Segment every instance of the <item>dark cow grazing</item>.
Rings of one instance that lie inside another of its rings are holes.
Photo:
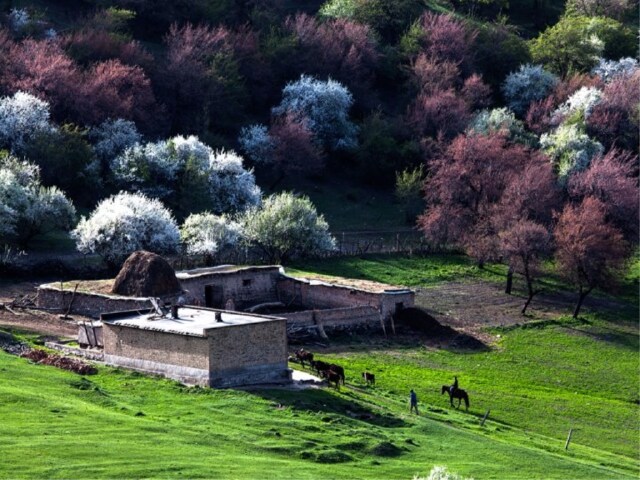
[[[343,385],[345,384],[345,377],[344,368],[341,366],[335,364],[331,364],[329,367],[330,370],[338,375]]]
[[[326,370],[330,370],[331,364],[328,363],[323,361],[317,360],[312,360],[310,363],[312,368],[320,375],[322,371]]]
[[[336,389],[339,390],[340,386],[341,379],[340,375],[332,370],[324,370],[320,373],[323,378],[326,378],[329,386],[333,383],[334,384]]]
[[[366,383],[371,385],[375,385],[375,375],[369,372],[363,372],[362,375],[362,377]]]
[[[314,357],[313,353],[305,351],[304,349],[301,349],[295,352],[296,359],[297,358],[300,362],[301,364],[304,368],[305,362],[305,361],[309,362],[309,363],[313,361]]]

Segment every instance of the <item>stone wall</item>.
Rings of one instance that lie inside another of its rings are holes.
[[[179,334],[114,325],[104,321],[103,326],[103,336],[105,356],[109,355],[137,359],[207,370],[209,369],[209,341],[204,337]]]
[[[94,293],[78,292],[74,295],[72,290],[65,290],[61,292],[60,288],[55,287],[51,285],[43,285],[38,288],[37,302],[37,306],[41,308],[57,309],[61,312],[66,312],[73,296],[73,301],[72,308],[70,313],[88,316],[94,318],[99,318],[101,313],[142,309],[147,309],[152,307],[147,298],[127,297],[115,295],[107,295]]]
[[[250,267],[238,270],[213,272],[198,274],[194,271],[176,273],[183,289],[188,291],[187,295],[189,302],[197,305],[215,308],[224,308],[227,300],[232,297],[236,309],[243,309],[261,303],[277,300],[276,283],[279,276],[279,267]],[[218,305],[206,305],[205,288],[208,284],[222,288],[222,303]]]
[[[412,291],[406,290],[375,292],[371,292],[359,289],[342,286],[313,282],[282,276],[278,281],[277,287],[280,300],[285,303],[292,303],[304,305],[314,309],[326,309],[357,306],[367,306],[376,308],[385,320],[396,311],[396,304],[401,303],[403,309],[414,305],[414,295]]]
[[[326,329],[338,329],[346,327],[373,326],[380,326],[380,313],[376,308],[368,306],[361,306],[323,310],[311,310],[299,312],[284,313],[278,315],[287,319],[287,327],[293,329],[314,327],[319,324]]]

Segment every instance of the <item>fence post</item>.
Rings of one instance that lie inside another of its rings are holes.
[[[484,416],[482,420],[480,425],[481,427],[484,426],[485,422],[489,415],[490,411],[491,410],[487,410],[487,411]]]
[[[573,429],[572,427],[569,431],[565,446],[565,450],[568,450],[572,435]]]

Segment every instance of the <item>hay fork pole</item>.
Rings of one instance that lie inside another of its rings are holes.
[[[61,318],[66,320],[69,319],[69,314],[71,310],[79,284],[80,283],[76,283],[74,290],[65,314]]]

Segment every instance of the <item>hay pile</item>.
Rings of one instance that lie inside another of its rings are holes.
[[[181,293],[182,289],[173,269],[164,258],[154,253],[145,251],[137,251],[130,255],[123,265],[114,282],[112,293],[126,296],[149,297],[159,297],[167,295],[173,295]]]

